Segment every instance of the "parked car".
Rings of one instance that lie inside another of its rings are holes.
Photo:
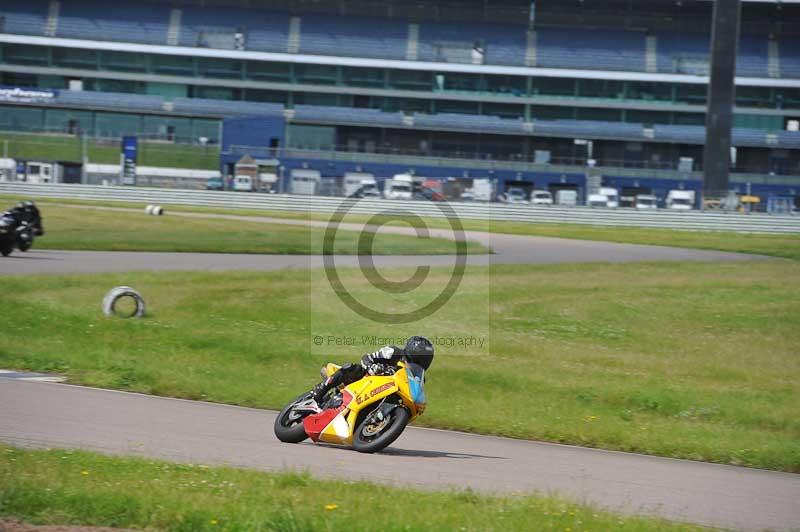
[[[206,186],[207,190],[211,190],[220,191],[224,190],[225,188],[224,180],[220,177],[213,177],[207,180]]]
[[[506,198],[507,203],[528,203],[528,199],[523,189],[517,188],[511,188],[507,191]]]

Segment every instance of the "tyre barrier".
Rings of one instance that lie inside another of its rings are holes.
[[[145,209],[145,213],[149,215],[159,216],[163,215],[164,211],[162,207],[159,205],[148,205]]]
[[[145,304],[144,300],[139,292],[132,288],[127,286],[118,286],[109,291],[104,298],[102,303],[103,311],[106,316],[113,317],[129,318],[133,317],[140,318],[144,316],[145,312]],[[125,298],[129,298],[134,300],[135,304],[135,308],[133,312],[128,314],[120,314],[116,307],[118,302]]]

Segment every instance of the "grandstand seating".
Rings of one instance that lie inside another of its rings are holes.
[[[2,17],[0,24],[0,33],[14,33],[32,35],[42,35],[44,32],[48,7],[48,0],[4,0],[0,5],[0,17]]]
[[[240,28],[245,36],[244,47],[249,50],[287,52],[289,17],[287,13],[271,11],[224,7],[183,7],[179,43],[183,46],[204,46],[230,48],[234,48],[234,35]],[[212,39],[227,34],[229,45],[223,45],[218,39],[215,43]]]
[[[338,55],[374,58],[405,59],[408,31],[408,24],[402,21],[361,17],[347,17],[309,14],[302,17],[299,53],[327,55],[334,53]]]
[[[657,33],[657,67],[659,72],[682,74],[707,75],[709,71],[709,56],[710,36],[706,34],[664,33]]]
[[[471,52],[475,43],[480,43],[485,49],[484,62],[488,64],[515,65],[522,66],[524,62],[526,40],[525,33],[526,27],[521,25],[460,23],[437,22],[421,23],[420,28],[418,51],[418,61],[472,62]]]
[[[166,40],[170,11],[169,7],[155,4],[142,4],[138,2],[115,2],[112,9],[107,1],[101,0],[89,0],[91,1],[73,2],[62,1],[59,16],[56,36],[71,38],[88,38],[100,40],[124,40],[129,42],[153,44],[164,44]]]
[[[289,13],[257,9],[185,6],[182,13],[178,44],[193,47],[234,48],[241,46],[246,50],[289,52]],[[634,71],[645,71],[645,34],[631,31],[544,27],[537,29],[536,50],[536,65],[540,67]],[[307,14],[300,17],[299,53],[405,60],[409,28],[408,21],[365,17]],[[121,0],[111,10],[103,0],[87,0],[79,2],[62,1],[55,36],[166,45],[170,14],[170,6]],[[522,24],[424,22],[420,24],[417,59],[421,61],[451,61],[473,62],[471,51],[475,43],[481,43],[485,50],[484,64],[521,66],[525,64],[526,42],[526,26]],[[709,72],[709,35],[697,33],[662,33],[657,33],[656,62],[658,72],[703,75]],[[43,36],[47,24],[48,0],[5,0],[0,7],[0,31]],[[768,75],[768,48],[766,36],[741,35],[737,71],[740,76],[764,77]],[[779,44],[781,75],[788,77],[800,77],[800,39],[783,39]],[[236,32],[243,33],[243,43],[236,43]]]
[[[780,41],[779,50],[781,73],[783,77],[800,78],[800,38],[787,38]]]
[[[563,28],[543,28],[537,31],[538,57],[537,65],[542,67],[641,71],[645,69],[645,38],[643,33],[639,32],[604,30],[590,30]]]

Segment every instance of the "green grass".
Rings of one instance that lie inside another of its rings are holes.
[[[8,156],[17,159],[39,159],[47,161],[59,161],[82,162],[82,141],[79,137],[67,135],[51,135],[18,133],[10,134],[0,134],[0,151],[8,143]],[[219,170],[219,148],[154,142],[139,141],[138,164],[142,166],[148,166],[214,170]],[[91,138],[87,145],[87,154],[90,162],[101,164],[119,164],[121,151],[119,140],[106,142]]]
[[[41,205],[46,235],[35,242],[35,248],[43,249],[117,251],[153,251],[293,254],[304,255],[321,252],[324,230],[309,227],[218,219],[191,218],[170,216],[146,216],[144,212],[88,211],[74,206]],[[444,239],[434,238],[425,239],[408,236],[379,233],[375,240],[373,254],[455,254],[455,244]],[[368,247],[359,243],[359,232],[342,231],[337,233],[334,250],[341,254],[369,253]],[[488,251],[477,243],[469,243],[468,252],[479,253]]]
[[[607,227],[570,224],[538,224],[519,222],[505,222],[470,220],[461,220],[465,229],[470,230],[512,234],[652,245],[670,246],[758,254],[800,260],[800,235],[747,234],[721,231],[687,231],[630,227]],[[188,212],[203,212],[221,214],[231,214],[328,221],[329,214],[239,209],[225,209],[181,206],[169,206],[170,210]],[[119,202],[100,202],[73,200],[58,200],[42,198],[36,200],[42,204],[65,203],[92,205],[111,205],[144,208],[138,204]],[[430,227],[449,227],[448,222],[438,219],[425,219],[426,224]],[[346,221],[366,222],[369,216],[349,216]],[[1,199],[10,203],[22,198],[14,196],[0,196]]]
[[[306,473],[275,474],[137,459],[125,459],[72,451],[26,451],[0,446],[0,516],[12,516],[43,524],[74,524],[196,532],[208,531],[417,530],[554,530],[599,531],[618,529],[637,531],[666,530],[701,530],[697,527],[673,524],[659,519],[616,515],[554,497],[487,497],[468,491],[432,493],[400,488],[391,488],[365,482],[349,482],[313,479]]]
[[[348,361],[375,347],[360,340],[361,335],[485,336],[489,346],[440,347],[428,380],[429,407],[419,422],[429,426],[788,471],[800,472],[800,264],[790,260],[751,263],[506,266],[470,269],[453,299],[431,318],[409,326],[378,325],[354,315],[336,299],[321,272],[219,273],[178,273],[0,278],[4,307],[14,311],[0,313],[0,367],[63,372],[75,383],[275,409],[316,382],[319,366],[327,360]],[[369,286],[358,270],[341,270],[342,279],[359,300],[381,309],[417,308],[449,278],[448,271],[433,269],[429,285],[402,296],[390,296]],[[141,320],[105,319],[98,306],[107,289],[124,284],[138,288],[148,301],[149,316]],[[356,346],[312,345],[315,336],[354,336]]]

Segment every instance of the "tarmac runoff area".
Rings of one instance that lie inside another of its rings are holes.
[[[342,448],[304,443],[295,445],[280,443],[271,432],[276,412],[60,384],[0,379],[0,442],[28,448],[77,448],[118,455],[134,455],[174,461],[243,467],[268,471],[307,470],[316,476],[361,480],[426,489],[469,488],[480,492],[515,494],[533,492],[555,494],[623,513],[655,515],[677,521],[740,530],[797,530],[800,524],[800,475],[650,456],[431,429],[409,427],[394,445],[380,454],[366,455]]]

